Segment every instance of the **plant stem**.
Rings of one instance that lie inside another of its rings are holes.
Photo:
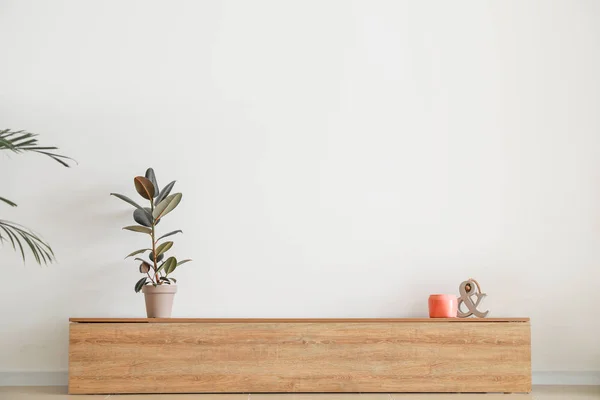
[[[149,273],[150,272],[146,272],[148,276],[151,280],[152,283],[154,284],[155,283],[153,278],[152,277]]]
[[[157,258],[156,253],[155,229],[155,221],[153,217],[152,219],[151,234],[152,246],[153,262],[156,285],[160,284],[159,276],[157,270],[158,268],[156,258]],[[153,213],[154,207],[154,202],[153,198],[150,199],[151,205],[151,213]]]

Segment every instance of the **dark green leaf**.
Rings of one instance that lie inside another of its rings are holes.
[[[34,137],[37,136],[37,135],[23,131],[14,132],[16,133],[22,134],[20,135],[11,139],[12,143],[16,146],[21,146],[23,141]]]
[[[18,146],[28,146],[30,149],[31,147],[29,146],[33,146],[36,144],[37,140],[35,139],[29,139],[18,143]],[[54,147],[47,147],[44,149],[49,150],[55,150],[58,148]],[[36,149],[40,149],[40,147],[35,147]]]
[[[154,187],[154,197],[157,197],[159,194],[159,189],[155,174],[153,169],[149,167],[146,171],[145,176],[147,179],[151,181]]]
[[[152,249],[139,249],[141,250],[137,250],[131,253],[125,257],[125,259],[132,256],[143,253],[146,251],[150,250]]]
[[[135,285],[135,292],[137,293],[141,291],[143,287],[146,283],[148,279],[147,277],[143,277],[145,278],[141,278]]]
[[[188,262],[193,261],[190,259],[186,259],[184,260],[183,260],[179,262],[178,262],[177,266],[179,266]]]
[[[48,156],[57,162],[64,166],[68,168],[70,167],[66,162],[61,159],[65,158],[63,159],[69,159],[73,160],[71,158],[53,153],[51,153],[43,151],[38,151],[36,150],[37,153],[43,154]]]
[[[17,204],[5,198],[1,197],[0,196],[0,201],[1,201],[13,207],[16,207],[17,205]]]
[[[160,277],[160,280],[168,284],[171,284],[169,278],[164,277]]]
[[[49,152],[46,150],[57,150],[58,148],[54,146],[39,146],[37,139],[38,135],[21,130],[19,131],[11,131],[10,129],[0,130],[0,150],[9,150],[16,153],[29,152],[33,152],[45,155],[53,159],[66,167],[70,166],[63,160],[69,160],[76,161],[68,157],[54,153]]]
[[[125,196],[120,194],[114,193],[110,193],[110,195],[112,195],[130,204],[139,209],[142,209],[142,207],[136,203],[136,202]]]
[[[26,236],[22,236],[23,239],[29,247],[31,251],[31,252],[36,260],[37,263],[41,265],[41,259],[39,254],[37,250],[30,239]]]
[[[180,202],[182,198],[182,193],[176,193],[168,196],[157,205],[154,209],[153,214],[152,214],[155,220],[159,219],[163,217],[174,209]]]
[[[122,228],[122,229],[131,231],[144,233],[149,234],[153,233],[151,232],[153,231],[149,228],[141,226],[129,226]]]
[[[25,254],[21,240],[27,245],[31,253],[38,264],[47,264],[53,262],[55,259],[54,254],[50,246],[46,243],[36,234],[26,228],[15,223],[3,220],[0,220],[0,228],[5,231],[6,234],[16,251],[15,243],[19,248],[24,262],[25,260]]]
[[[177,280],[174,278],[168,278],[175,283],[177,283]]]
[[[10,232],[2,226],[0,226],[0,229],[4,230],[5,232],[6,237],[10,240],[14,251],[15,249],[16,251],[15,242]]]
[[[177,231],[173,231],[161,236],[156,240],[158,241],[164,238],[178,233],[182,233],[182,230],[175,230]]]
[[[174,271],[177,266],[177,261],[175,257],[169,257],[165,262],[164,269],[165,275],[168,275]]]
[[[152,218],[152,214],[145,209],[135,209],[133,213],[133,218],[137,223],[146,227],[151,227],[152,225],[153,220]]]
[[[25,261],[25,254],[22,246],[16,234],[4,226],[0,224],[0,228],[2,228],[7,234],[11,240],[11,242],[14,241],[18,246],[24,263]],[[13,249],[16,250],[16,249],[13,242]]]
[[[154,186],[150,180],[146,178],[141,176],[134,177],[134,184],[137,192],[144,198],[148,200],[152,199],[154,195]]]
[[[161,244],[156,248],[156,252],[157,256],[159,256],[167,251],[173,246],[173,242],[172,241],[168,241]]]
[[[171,182],[163,188],[155,200],[156,205],[157,204],[159,203],[169,195],[176,181],[173,181]]]
[[[156,257],[156,261],[157,263],[161,261],[164,257],[164,254],[161,254]],[[154,253],[152,252],[150,252],[148,258],[149,256],[150,261],[154,262]]]

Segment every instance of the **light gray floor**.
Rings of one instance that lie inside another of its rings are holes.
[[[180,400],[272,400],[280,399],[287,400],[420,400],[452,400],[525,399],[548,400],[600,400],[600,386],[535,386],[532,394],[190,394],[176,395],[172,394],[154,395],[68,395],[65,387],[0,387],[0,400],[60,400],[67,399],[86,400],[90,399],[153,400],[165,400],[169,399]]]

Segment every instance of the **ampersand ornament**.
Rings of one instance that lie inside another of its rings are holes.
[[[460,295],[458,299],[458,311],[457,316],[460,318],[465,318],[474,315],[480,318],[484,318],[488,315],[489,311],[481,312],[477,308],[485,296],[487,295],[481,292],[480,284],[476,280],[472,279],[462,282],[459,288]],[[468,311],[463,313],[462,308],[463,302],[466,307],[467,307]],[[473,301],[473,297],[475,297],[476,301]]]

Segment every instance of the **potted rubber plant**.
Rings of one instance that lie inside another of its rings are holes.
[[[173,247],[174,243],[164,239],[183,231],[175,230],[159,236],[156,227],[164,217],[175,209],[182,199],[182,193],[171,194],[175,181],[171,182],[160,191],[153,168],[148,168],[144,176],[136,176],[133,181],[137,193],[149,203],[144,208],[128,197],[117,193],[110,194],[134,206],[133,219],[137,224],[124,227],[125,230],[148,235],[150,247],[133,251],[124,258],[132,257],[139,262],[139,272],[144,276],[136,282],[134,289],[136,293],[142,291],[145,297],[146,310],[148,318],[169,318],[171,314],[174,296],[177,290],[177,280],[171,276],[176,268],[192,260],[189,259],[178,261],[175,256],[166,257],[166,253]],[[143,256],[148,258],[139,258]]]

